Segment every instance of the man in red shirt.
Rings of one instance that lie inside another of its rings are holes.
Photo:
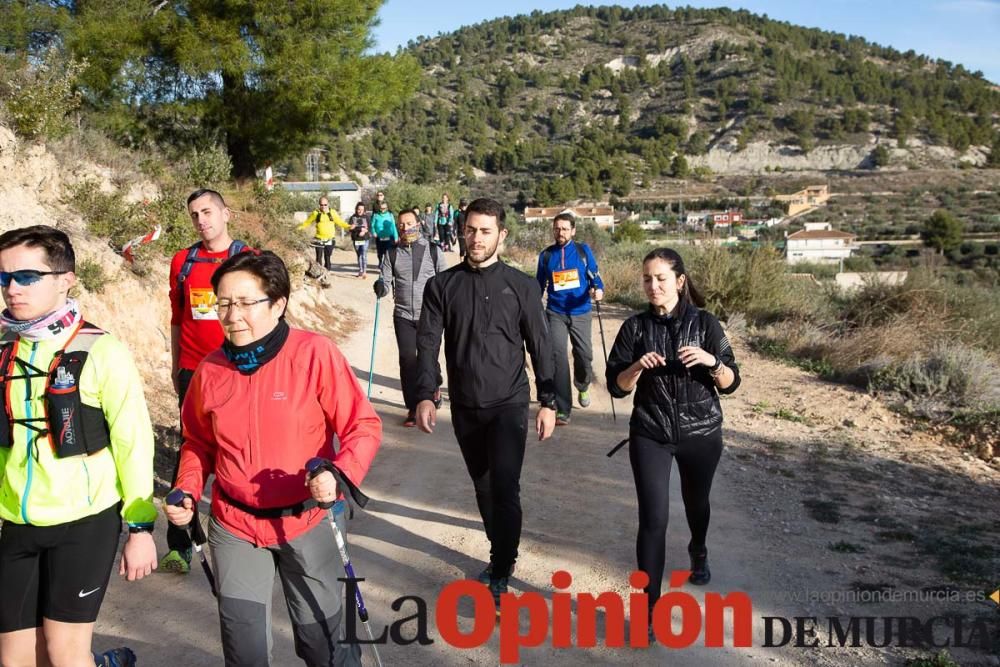
[[[178,251],[172,258],[169,276],[171,311],[171,338],[172,380],[181,407],[196,366],[208,355],[222,346],[223,332],[214,306],[215,298],[210,279],[218,266],[229,257],[248,248],[242,241],[234,241],[229,234],[228,225],[231,214],[221,194],[213,190],[199,188],[188,197],[187,204],[192,223],[202,240],[188,248]],[[160,569],[184,574],[188,572],[191,558],[191,540],[185,530],[169,524],[167,534],[168,553],[160,560]]]

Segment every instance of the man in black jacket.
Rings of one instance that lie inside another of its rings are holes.
[[[531,356],[540,407],[534,424],[540,441],[550,437],[555,425],[555,397],[553,381],[553,362],[546,319],[541,306],[540,288],[531,277],[499,261],[498,248],[507,235],[503,205],[483,197],[472,202],[466,210],[465,235],[467,254],[464,262],[431,278],[426,285],[418,331],[417,426],[430,434],[437,420],[433,397],[440,371],[438,360],[442,332],[444,336],[454,431],[475,489],[477,503],[491,547],[490,565],[478,576],[481,582],[489,584],[497,604],[506,587],[517,556],[522,517],[519,495],[519,479],[525,451],[530,396],[525,364],[525,346]]]

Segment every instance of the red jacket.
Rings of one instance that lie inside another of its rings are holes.
[[[330,459],[356,485],[360,487],[382,439],[381,421],[362,391],[349,363],[331,340],[314,333],[293,329],[280,352],[251,375],[242,375],[220,350],[211,353],[196,369],[181,413],[184,435],[177,486],[198,499],[209,474],[215,473],[212,497],[212,514],[228,531],[261,547],[288,542],[319,523],[326,512],[317,508],[295,516],[278,519],[259,519],[227,503],[226,495],[240,503],[259,508],[288,507],[311,497],[305,485],[304,464],[315,455]],[[335,454],[332,444],[335,434],[341,444]]]

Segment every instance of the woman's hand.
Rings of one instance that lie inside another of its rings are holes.
[[[643,355],[633,364],[633,368],[637,371],[642,370],[650,370],[659,366],[665,366],[667,362],[665,357],[656,352],[648,352]]]
[[[329,470],[324,470],[310,479],[307,477],[306,484],[313,499],[320,503],[331,503],[337,501],[337,485],[336,480],[333,475]]]
[[[701,348],[696,346],[684,346],[679,348],[679,359],[688,369],[698,365],[702,365],[710,368],[714,367],[717,362],[717,358]]]
[[[194,505],[191,497],[185,496],[180,507],[173,505],[164,504],[163,508],[168,520],[172,524],[180,527],[184,527],[190,524],[194,516]]]

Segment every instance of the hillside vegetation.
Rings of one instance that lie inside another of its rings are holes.
[[[499,19],[411,43],[407,49],[423,66],[419,92],[400,109],[351,134],[329,138],[332,167],[363,173],[392,170],[420,182],[496,175],[526,199],[547,202],[626,195],[661,178],[706,175],[707,152],[725,153],[736,170],[770,171],[767,160],[826,151],[818,166],[852,168],[922,160],[952,168],[960,156],[975,164],[998,164],[996,113],[1000,110],[1000,93],[980,75],[958,65],[869,43],[861,38],[794,26],[742,11],[653,8],[587,7]],[[751,149],[763,151],[746,164],[732,162],[732,156]]]

